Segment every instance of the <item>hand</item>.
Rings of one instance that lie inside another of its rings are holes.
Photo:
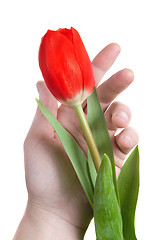
[[[73,230],[75,228],[81,238],[84,234],[92,217],[92,210],[84,193],[71,164],[56,134],[38,108],[35,117],[24,144],[25,166],[27,188],[28,190],[28,203],[27,210],[37,215],[45,221],[54,225],[54,221],[67,223]],[[111,103],[116,97],[130,85],[134,78],[131,70],[125,69],[112,76],[109,80],[105,82],[96,89],[103,109],[109,130],[113,146],[117,174],[118,175],[128,152],[138,143],[138,137],[137,132],[128,126],[130,121],[131,115],[129,108],[123,104],[118,102]],[[44,82],[38,82],[37,86],[39,93],[39,99],[53,114],[66,129],[74,138],[86,154],[87,147],[77,117],[73,108],[63,105],[58,108],[57,100],[51,95]],[[97,86],[103,76],[113,63],[119,54],[120,48],[118,45],[113,43],[104,48],[93,60],[93,67]],[[123,128],[122,132],[115,136],[116,132],[118,128]],[[86,113],[86,101],[83,105],[84,110]]]

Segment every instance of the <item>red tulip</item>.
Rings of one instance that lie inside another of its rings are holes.
[[[92,65],[86,50],[79,34],[75,29],[71,27],[71,29],[61,29],[54,31],[48,30],[42,39],[40,46],[39,53],[39,65],[43,76],[47,86],[51,92],[59,101],[68,105],[73,106],[80,104],[93,92],[95,83],[94,80]]]

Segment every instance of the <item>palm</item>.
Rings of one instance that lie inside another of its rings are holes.
[[[70,222],[74,222],[77,226],[86,227],[88,224],[92,216],[92,211],[87,199],[71,164],[61,143],[58,138],[54,133],[53,130],[47,121],[46,120],[43,122],[45,131],[39,132],[39,136],[38,141],[34,141],[33,143],[28,141],[29,137],[27,139],[25,146],[25,157],[26,175],[26,179],[29,196],[30,201],[34,204],[40,206],[49,210],[54,213],[60,212],[57,214],[61,215]],[[71,126],[72,124],[72,132],[76,132],[73,137],[79,139],[79,143],[83,151],[85,151],[84,146],[84,139],[82,134],[77,134],[81,131],[78,120],[76,118],[74,110],[65,106],[61,106],[58,111],[58,119],[66,129],[70,132]],[[30,156],[31,149],[31,145],[34,150]],[[31,132],[34,127],[34,122],[30,130]],[[75,125],[70,122],[72,118]],[[70,218],[67,216],[70,215]]]
[[[92,216],[92,212],[91,208],[68,158],[62,145],[50,125],[38,109],[34,120],[25,142],[25,161],[26,179],[30,202],[35,205],[44,208],[52,213],[56,214],[61,217],[74,224],[81,227],[86,228]],[[86,154],[86,144],[77,118],[73,108],[62,105],[58,109],[56,100],[51,95],[44,84],[45,83],[41,83],[40,99],[66,129],[75,139],[85,154]],[[98,88],[98,95],[100,99],[103,110],[104,112],[113,99],[131,83],[132,79],[128,72],[124,70],[124,75],[123,71],[118,73],[106,83]],[[103,52],[94,59],[94,66],[96,81],[96,85],[100,81],[103,75],[113,62],[119,53],[118,48],[115,44],[109,46]],[[113,144],[114,153],[117,161],[116,163],[120,168],[126,155],[120,150],[115,141],[114,134],[118,126],[114,126],[110,118],[112,109],[111,111],[110,108],[106,115],[107,124],[110,129],[110,132]],[[122,85],[116,81],[124,79]],[[112,93],[112,89],[118,88],[118,92],[114,91]],[[86,107],[84,103],[84,109],[86,112]],[[118,49],[114,51],[114,46]],[[106,54],[107,60],[104,59]],[[107,91],[107,96],[105,96]]]

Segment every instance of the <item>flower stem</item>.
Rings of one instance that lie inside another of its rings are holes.
[[[97,172],[98,172],[101,162],[101,158],[99,153],[94,139],[91,131],[86,118],[81,104],[79,104],[75,106],[74,107],[75,110],[81,125],[83,132],[85,138],[90,152],[95,166]]]

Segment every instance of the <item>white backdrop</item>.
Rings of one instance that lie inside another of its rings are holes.
[[[37,56],[41,37],[43,36],[47,29],[55,29],[74,26],[80,33],[84,42],[91,59],[105,46],[112,42],[117,42],[121,47],[122,51],[114,66],[110,69],[106,75],[107,78],[117,71],[127,67],[133,69],[135,76],[135,81],[127,90],[118,97],[118,100],[129,105],[133,114],[131,125],[135,127],[138,131],[140,136],[140,140],[139,144],[141,157],[140,168],[141,179],[140,180],[140,191],[136,215],[136,233],[139,240],[161,239],[160,234],[160,220],[161,208],[160,179],[161,159],[160,155],[161,113],[160,102],[161,104],[161,65],[161,37],[160,33],[161,25],[160,1],[137,0],[133,1],[127,0],[118,1],[114,0],[98,1],[83,0],[79,1],[70,0],[66,1],[34,0],[23,1],[17,0],[7,0],[0,3],[0,107],[0,182],[0,239],[8,240],[12,238],[20,221],[25,209],[27,198],[27,193],[25,185],[23,158],[23,142],[32,121],[36,108],[35,97],[39,97],[35,86],[37,81],[42,79],[38,64]],[[95,239],[93,223],[92,223],[84,239]]]

